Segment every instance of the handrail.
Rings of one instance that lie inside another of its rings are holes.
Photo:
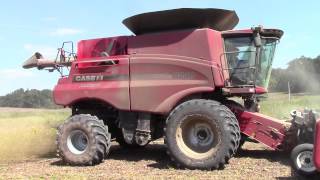
[[[98,60],[82,61],[77,61],[73,62],[75,67],[75,68],[80,69],[96,68],[99,67],[107,67],[114,66],[119,64],[119,60],[115,59],[101,59],[103,60]],[[95,63],[94,65],[82,66],[79,67],[79,64],[85,64],[88,63]],[[109,63],[107,64],[104,63]]]
[[[120,61],[117,59],[104,59],[100,60],[94,59],[93,60],[81,61],[78,60],[73,62],[74,64],[87,63],[103,62],[116,61]]]

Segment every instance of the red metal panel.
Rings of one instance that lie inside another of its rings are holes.
[[[212,69],[215,86],[216,87],[224,87],[224,77],[228,77],[228,73],[225,71],[223,71],[223,67],[226,67],[225,62],[225,56],[223,55],[224,51],[224,47],[223,38],[221,37],[221,33],[210,29],[206,29],[206,31],[207,41],[210,53],[211,60],[213,65]]]
[[[167,32],[157,33],[130,37],[128,41],[128,54],[162,54],[191,57],[202,59],[215,62],[220,64],[220,57],[223,52],[223,41],[221,36],[221,32],[210,29],[204,28],[205,29],[188,30]]]
[[[133,56],[130,60],[131,78],[131,94],[132,110],[139,111],[148,111],[158,113],[168,113],[177,102],[184,97],[192,93],[207,92],[213,91],[216,87],[220,87],[224,85],[223,74],[222,76],[220,56],[223,52],[223,44],[220,32],[209,29],[198,29],[196,30],[188,30],[168,32],[148,34],[129,38],[128,43],[128,54]],[[140,100],[148,97],[148,101],[142,101]]]
[[[77,60],[80,60],[97,57],[101,57],[100,56],[101,51],[108,49],[108,47],[111,42],[111,41],[115,41],[114,45],[109,53],[110,56],[119,55],[126,55],[127,53],[127,41],[128,37],[126,36],[118,36],[120,37],[116,37],[102,38],[96,39],[82,40],[78,42],[77,51]]]
[[[131,108],[135,111],[145,111],[164,114],[168,113],[179,100],[188,95],[194,93],[213,91],[214,87],[211,68],[211,64],[209,61],[193,58],[183,57],[177,56],[161,55],[136,55],[131,57],[130,61],[131,79],[130,86]]]
[[[115,57],[104,58],[107,61],[111,59],[118,61],[120,63],[113,65],[109,65],[93,66],[93,68],[89,66],[79,68],[73,63],[69,77],[60,79],[54,90],[54,99],[56,104],[65,106],[69,106],[76,102],[80,100],[89,99],[95,99],[107,102],[108,103],[119,109],[126,110],[130,110],[129,89],[129,58],[121,56],[113,56]],[[89,81],[87,80],[80,82],[75,82],[75,76],[87,78],[85,76],[89,76]],[[91,81],[90,77],[95,77],[98,76],[102,76],[105,78],[103,80],[99,79],[96,81]],[[97,64],[96,60],[92,58],[92,64]],[[97,61],[101,61],[103,58],[101,58]]]
[[[223,86],[223,77],[221,73],[220,56],[223,52],[223,45],[220,32],[209,29],[201,29],[197,30],[188,30],[128,37],[114,37],[79,41],[78,46],[78,56],[77,68],[73,65],[69,78],[60,82],[55,89],[55,99],[58,104],[65,105],[69,105],[80,99],[87,98],[95,98],[103,100],[111,104],[120,109],[142,111],[148,111],[158,113],[168,113],[173,106],[181,99],[186,96],[193,93],[206,92],[213,91],[215,86]],[[87,75],[93,75],[110,74],[110,72],[121,76],[127,75],[127,79],[99,82],[87,82],[75,83],[71,81],[73,77],[80,74]],[[97,61],[105,59],[98,56],[101,51],[107,48],[111,41],[117,41],[116,47],[112,48],[111,55],[118,55],[109,57],[122,59],[120,64],[112,67],[100,66]],[[128,59],[124,58],[122,54],[129,54],[132,56],[131,60],[131,96],[132,106],[130,106],[129,93],[129,77],[129,63]],[[117,68],[123,71],[122,74],[116,74]],[[151,101],[140,101],[146,97]],[[80,61],[86,61],[86,63],[78,63]]]
[[[280,145],[282,145],[283,142],[285,138],[286,128],[286,122],[258,113],[253,112],[243,111],[238,114],[238,118],[240,126],[241,132],[262,143],[273,149],[278,149]]]
[[[316,128],[315,136],[314,147],[314,151],[313,156],[314,154],[314,163],[318,171],[320,171],[320,118],[318,121],[317,119]]]

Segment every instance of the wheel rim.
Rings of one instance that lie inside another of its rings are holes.
[[[311,151],[304,151],[299,154],[298,155],[296,159],[297,167],[301,170],[305,172],[311,172],[316,171],[316,168],[313,161],[313,152]]]
[[[67,146],[70,151],[74,154],[78,154],[77,155],[81,154],[85,152],[88,146],[88,138],[86,134],[83,131],[79,130],[75,130],[71,132],[67,139]]]
[[[216,147],[220,142],[220,136],[216,126],[212,123],[210,123],[210,118],[200,115],[193,115],[191,116],[187,116],[182,122],[178,128],[177,127],[176,136],[177,144],[180,150],[186,155],[192,158],[197,159],[201,159],[209,157],[213,155],[216,151]]]

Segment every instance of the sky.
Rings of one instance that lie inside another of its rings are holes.
[[[320,55],[319,34],[320,25],[319,21],[320,17],[320,1],[315,0],[311,1],[275,0],[262,1],[252,0],[163,0],[156,1],[152,0],[92,0],[88,1],[80,0],[57,0],[53,1],[35,0],[22,1],[14,0],[1,0],[0,15],[0,51],[1,55],[0,78],[0,95],[4,95],[18,88],[33,89],[53,89],[60,75],[57,72],[51,73],[44,71],[22,69],[21,64],[35,52],[38,51],[47,57],[51,57],[55,55],[58,47],[60,47],[63,41],[70,41],[77,42],[82,39],[88,39],[132,34],[121,22],[125,18],[139,13],[178,8],[216,8],[227,9],[236,11],[240,19],[239,23],[235,29],[247,29],[253,26],[262,25],[266,28],[278,28],[284,30],[285,33],[278,46],[275,57],[273,67],[278,68],[285,68],[289,61],[302,56],[314,58]]]

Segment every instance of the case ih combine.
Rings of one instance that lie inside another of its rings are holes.
[[[294,169],[303,174],[315,174],[320,167],[320,124],[316,122],[316,113],[306,110],[302,112],[295,111],[291,112],[293,122],[289,123],[260,114],[257,96],[266,93],[270,76],[274,52],[277,43],[283,34],[281,30],[258,27],[242,30],[232,30],[239,20],[235,12],[221,9],[178,9],[141,14],[128,18],[122,22],[136,35],[83,40],[78,43],[76,53],[66,51],[65,44],[59,50],[56,60],[47,60],[38,52],[24,63],[24,68],[36,67],[40,69],[58,70],[62,75],[54,89],[54,101],[59,105],[72,108],[72,116],[59,127],[57,137],[58,153],[65,162],[72,165],[92,165],[101,163],[108,155],[112,140],[116,140],[121,145],[127,147],[143,147],[151,141],[164,137],[168,154],[178,167],[184,167],[192,169],[215,169],[223,167],[248,137],[274,150],[284,151],[291,150]],[[231,97],[242,97],[243,105],[230,99]],[[69,75],[63,75],[63,68],[69,68]]]

